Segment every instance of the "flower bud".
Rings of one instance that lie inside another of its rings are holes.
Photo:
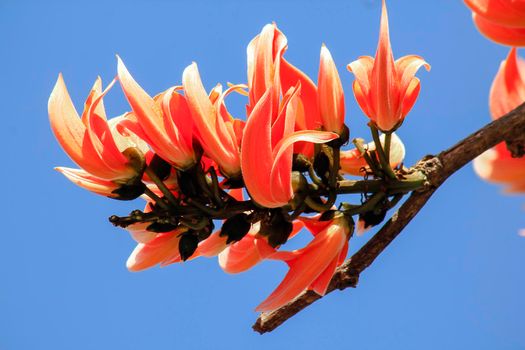
[[[268,243],[274,248],[285,243],[290,235],[293,229],[293,225],[284,215],[282,209],[276,209],[268,212],[268,216],[261,221],[261,225],[259,233],[267,237]]]
[[[228,219],[224,222],[219,235],[222,237],[227,237],[226,243],[229,244],[229,243],[239,241],[247,234],[251,227],[251,224],[248,219],[248,215],[244,213],[240,213]]]
[[[179,244],[179,249],[181,260],[185,261],[193,255],[198,246],[199,240],[194,231],[190,230],[185,232],[180,239]]]

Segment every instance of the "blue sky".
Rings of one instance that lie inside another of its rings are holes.
[[[352,77],[344,65],[360,56],[375,53],[381,3],[376,0],[316,1],[97,1],[0,1],[1,82],[0,95],[3,123],[0,134],[4,156],[1,176],[4,189],[2,248],[0,259],[0,349],[250,349],[341,348],[370,349],[525,349],[525,300],[525,239],[516,234],[524,226],[523,197],[501,196],[499,187],[481,182],[469,165],[448,180],[406,230],[362,277],[357,289],[334,293],[293,318],[274,333],[261,336],[250,330],[255,317],[254,307],[270,293],[286,272],[284,265],[269,261],[244,274],[231,276],[222,272],[213,258],[130,274],[124,264],[134,244],[125,231],[110,226],[106,217],[142,207],[142,203],[115,202],[79,189],[53,170],[54,165],[73,165],[55,141],[48,124],[47,101],[59,71],[63,73],[75,105],[80,109],[97,74],[107,83],[116,75],[116,54],[120,55],[136,79],[152,95],[180,82],[183,68],[196,60],[207,88],[218,82],[245,82],[245,48],[264,25],[274,20],[289,39],[288,60],[316,78],[320,45],[326,42],[340,71],[346,95],[348,123],[352,137],[367,137],[366,119],[358,109],[351,92]],[[482,38],[476,31],[462,1],[388,1],[394,55],[420,54],[432,65],[432,72],[419,72],[422,84],[421,96],[399,132],[408,150],[406,164],[411,164],[424,155],[439,152],[489,121],[487,97],[491,81],[507,50]],[[111,116],[129,109],[118,87],[112,90],[105,102]],[[351,240],[352,253],[369,238],[370,234]],[[244,101],[232,98],[233,112],[242,113]]]

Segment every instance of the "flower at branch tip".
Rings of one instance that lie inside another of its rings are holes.
[[[330,53],[323,43],[321,50],[318,83],[318,102],[324,130],[334,132],[340,135],[343,133],[344,125],[345,110],[343,89],[337,69]]]
[[[279,251],[268,258],[286,262],[289,266],[289,271],[279,285],[255,310],[261,312],[273,310],[286,304],[292,300],[305,290],[310,289],[322,296],[326,293],[329,283],[337,267],[342,264],[347,254],[348,246],[348,240],[354,228],[342,214],[338,214],[329,221],[318,221],[318,219],[303,219],[306,226],[315,237],[306,247],[292,251]]]
[[[281,104],[271,101],[276,97],[274,91],[275,87],[271,86],[258,101],[249,116],[244,129],[243,140],[241,147],[241,163],[244,182],[247,190],[254,201],[265,208],[277,208],[285,205],[293,198],[292,179],[293,143],[300,141],[315,143],[325,143],[339,137],[336,133],[308,130],[294,132],[295,121],[298,105],[298,95],[300,91],[300,84],[287,92]],[[278,110],[273,108],[280,105]]]
[[[525,46],[525,1],[521,0],[464,0],[465,4],[473,11],[472,17],[476,26],[481,33],[488,38],[500,44],[511,46]]]
[[[368,56],[363,56],[346,66],[355,76],[353,87],[355,97],[360,107],[378,129],[384,132],[394,131],[399,127],[417,99],[420,89],[420,80],[414,76],[423,65],[429,71],[431,66],[418,56],[414,55],[405,56],[394,61],[390,42],[387,12],[385,1],[383,0],[379,39],[375,58]]]
[[[355,148],[350,150],[341,151],[340,156],[340,162],[341,172],[352,175],[361,176],[365,175],[370,169],[365,159],[358,149]],[[389,158],[391,167],[394,168],[404,161],[405,153],[405,147],[403,143],[396,133],[392,133],[391,139],[390,154]],[[370,152],[375,151],[376,147],[374,142],[370,142],[364,148]],[[385,141],[385,134],[380,135],[380,140],[384,149]]]
[[[206,155],[218,164],[224,176],[235,178],[239,176],[241,171],[240,164],[239,145],[241,137],[242,128],[238,127],[239,121],[235,120],[228,112],[224,104],[224,97],[233,91],[237,91],[245,86],[239,85],[233,86],[223,93],[220,86],[216,87],[209,96],[204,89],[196,63],[192,63],[183,71],[183,88],[190,112],[193,118],[194,127],[194,131]]]
[[[132,77],[120,57],[117,56],[118,62],[118,77],[123,90],[133,110],[132,118],[126,119],[122,125],[139,135],[150,145],[154,152],[177,168],[184,170],[194,165],[197,160],[192,145],[192,118],[185,97],[176,91],[183,88],[172,87],[158,96],[155,100],[148,95]]]
[[[61,168],[56,168],[70,180],[78,185],[95,193],[119,199],[130,199],[135,198],[143,192],[143,186],[140,180],[145,164],[144,155],[147,150],[147,145],[134,134],[121,135],[117,130],[116,125],[125,117],[123,116],[107,120],[103,102],[103,97],[113,85],[115,80],[103,91],[101,79],[97,78],[86,101],[83,113],[79,116],[72,102],[61,74],[60,74],[50,97],[48,105],[50,124],[56,138],[64,150],[81,169]]]
[[[506,60],[501,63],[500,67],[491,87],[489,99],[489,105],[492,118],[497,119],[515,108],[525,101],[525,61],[519,58],[515,48],[512,48]],[[474,168],[477,174],[485,180],[493,182],[502,183],[506,185],[505,192],[525,192],[525,157],[517,158],[513,158],[507,148],[504,142],[493,148],[488,150],[474,160]]]

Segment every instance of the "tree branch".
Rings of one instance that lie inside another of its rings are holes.
[[[447,178],[485,151],[504,141],[514,146],[516,140],[521,143],[525,134],[525,103],[497,120],[492,122],[438,155],[424,157],[416,166],[428,177],[428,185],[417,192],[413,192],[410,196],[375,235],[355,254],[337,269],[331,281],[326,294],[330,293],[337,289],[341,290],[351,287],[356,288],[361,273],[374,262],[382,252],[401,232],[423,207],[435,191],[444,183]],[[322,297],[312,291],[305,291],[291,302],[280,308],[270,312],[261,313],[253,327],[254,330],[262,334],[274,330],[284,322]],[[523,143],[519,146],[523,149]]]

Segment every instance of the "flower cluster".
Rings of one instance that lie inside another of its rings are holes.
[[[416,100],[420,89],[420,80],[414,76],[421,67],[431,68],[421,57],[411,55],[394,60],[390,43],[386,7],[383,1],[378,49],[375,57],[361,57],[347,66],[355,76],[353,89],[357,102],[369,119],[373,142],[367,143],[358,137],[352,141],[356,148],[344,150],[351,134],[345,123],[345,100],[339,74],[328,48],[321,46],[317,84],[284,58],[288,40],[275,24],[268,24],[248,45],[247,84],[230,85],[225,91],[219,83],[207,93],[202,83],[197,64],[193,63],[184,70],[181,83],[152,97],[134,79],[119,57],[117,79],[132,110],[118,117],[107,120],[102,99],[115,82],[103,90],[101,80],[97,79],[79,116],[70,98],[63,79],[59,77],[49,101],[49,115],[53,132],[64,150],[81,169],[57,168],[67,178],[85,189],[114,199],[129,200],[141,197],[146,200],[145,208],[123,217],[112,215],[109,220],[115,225],[127,229],[138,243],[127,262],[129,270],[138,271],[158,265],[163,266],[202,257],[218,256],[219,264],[228,273],[240,273],[267,259],[283,261],[289,266],[289,271],[274,292],[256,308],[261,311],[272,310],[285,304],[306,289],[324,294],[337,267],[344,261],[355,225],[361,231],[380,223],[388,212],[404,195],[424,184],[425,177],[416,170],[403,167],[404,145],[394,131],[400,127]],[[231,92],[247,96],[246,117],[237,118],[228,111],[226,99]],[[301,232],[305,227],[314,238],[302,249],[285,250],[285,243]],[[342,202],[335,206],[338,194],[359,194],[360,202],[356,204]],[[347,179],[343,175],[357,176],[361,179]],[[213,230],[220,221],[221,229]]]

